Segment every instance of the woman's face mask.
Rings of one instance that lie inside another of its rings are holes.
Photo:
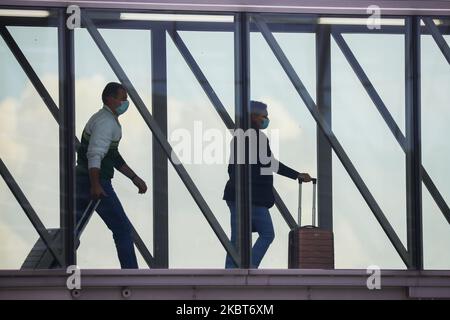
[[[260,129],[265,129],[269,126],[270,120],[266,117],[264,117],[261,122],[260,125]]]
[[[270,121],[268,118],[267,113],[266,115],[256,114],[252,114],[251,118],[252,123],[252,127],[258,129],[266,129],[268,126],[270,122]]]

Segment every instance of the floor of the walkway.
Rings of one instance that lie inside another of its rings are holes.
[[[450,271],[427,271],[381,270],[379,282],[364,270],[285,270],[267,269],[261,270],[181,269],[158,270],[81,270],[80,279],[81,290],[69,290],[66,284],[76,285],[75,278],[63,270],[12,271],[8,270],[0,270],[0,299],[175,299],[179,300],[204,299],[230,299],[234,300],[247,299],[262,300],[291,299],[393,299],[450,298]],[[380,285],[380,289],[368,289],[368,281],[371,286]]]

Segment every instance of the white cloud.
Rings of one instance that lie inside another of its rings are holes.
[[[289,110],[283,103],[282,101],[278,101],[271,96],[267,96],[259,99],[268,105],[268,110],[270,121],[270,127],[280,129],[280,139],[292,142],[294,140],[299,140],[303,139],[303,131],[300,125],[296,120],[294,116]]]
[[[8,98],[0,103],[0,114],[2,115],[0,118],[0,128],[3,128],[0,132],[0,148],[1,152],[0,157],[4,157],[5,155],[9,155],[12,159],[17,160],[22,159],[26,159],[27,154],[26,150],[23,146],[19,145],[12,139],[16,138],[7,133],[14,133],[18,132],[18,123],[17,114],[18,102],[13,98]]]
[[[59,171],[58,129],[55,121],[32,86],[28,84],[19,98],[8,98],[0,102],[0,156],[7,164],[47,227],[59,225]],[[169,206],[171,267],[222,267],[226,255],[222,247],[176,173],[169,168]],[[138,195],[135,187],[117,172],[114,185],[127,213],[151,251],[153,230],[152,211],[153,190],[152,179],[152,135],[133,105],[127,113],[120,118],[123,129],[123,138],[120,151],[127,161],[147,182],[149,190],[145,196]],[[286,159],[308,171],[313,170],[315,166],[313,154],[314,135],[308,136],[310,126],[301,127],[285,102],[275,99],[269,94],[260,98],[270,106],[269,114],[272,126],[279,129],[282,142],[281,161]],[[383,247],[372,256],[365,251],[367,247],[386,243],[385,234],[371,231],[371,226],[365,225],[358,231],[349,223],[341,220],[335,227],[337,253],[336,266],[341,267],[363,266],[373,263],[372,258],[377,257],[374,263],[392,265],[391,256],[384,258],[382,254]],[[99,217],[94,217],[83,236],[78,258],[82,267],[110,268],[119,267],[111,234]],[[207,166],[185,166],[225,231],[229,234],[229,212],[222,198],[223,188],[227,179],[226,164]],[[169,96],[169,130],[182,127],[192,130],[194,121],[202,120],[205,128],[226,128],[204,95],[198,94],[195,100],[183,100],[173,96]],[[31,245],[27,240],[21,240],[17,233],[2,231],[22,221],[15,216],[24,214],[14,207],[3,205],[12,199],[3,183],[0,195],[2,214],[0,218],[1,236],[10,240],[0,242],[0,248],[7,248],[16,241],[20,248],[20,256],[13,250],[0,250],[0,267],[16,267],[27,247]],[[79,136],[88,118],[102,106],[100,94],[107,79],[100,75],[76,79],[76,131]],[[287,228],[285,222],[275,209],[271,209],[275,227],[276,238],[263,261],[263,268],[287,267]],[[297,182],[288,179],[276,177],[276,183],[289,208],[295,215],[297,202]],[[360,222],[361,212],[359,206],[341,205],[339,210],[347,210],[345,218]],[[53,96],[57,96],[58,81],[55,75],[45,75],[45,82]],[[345,203],[351,188],[344,184],[338,184],[343,187],[338,194]],[[372,236],[368,243],[363,243],[361,234],[368,234]],[[309,209],[310,203],[305,195],[305,206]],[[143,101],[151,101],[147,95]],[[141,259],[140,266],[146,268]],[[228,142],[225,147],[228,152]]]
[[[3,269],[16,269],[21,266],[24,261],[24,259],[29,252],[32,244],[32,242],[26,240],[20,235],[24,232],[31,231],[24,228],[25,230],[16,229],[12,229],[10,226],[0,225],[0,244],[1,242],[0,251],[1,262],[0,267]]]

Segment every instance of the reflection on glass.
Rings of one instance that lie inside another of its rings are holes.
[[[448,62],[435,41],[424,27],[421,39],[421,112],[422,158],[423,166],[429,175],[446,203],[450,205],[450,172],[449,168],[450,158],[450,144],[448,138],[449,131],[448,124],[450,120],[450,96],[448,88],[450,84],[450,71]],[[449,224],[424,183],[422,187],[423,201],[423,227],[424,249],[424,266],[428,269],[448,269],[450,265],[450,254],[445,246],[450,240]],[[439,30],[447,44],[450,45],[450,38],[446,29],[440,28]],[[443,24],[448,25],[450,20],[442,20]]]

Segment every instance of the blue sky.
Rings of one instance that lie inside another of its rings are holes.
[[[0,157],[4,160],[47,227],[57,227],[59,218],[58,179],[58,127],[4,43],[0,38],[0,136]],[[406,246],[405,163],[404,154],[336,45],[332,40],[332,90],[333,130],[399,236]],[[272,128],[279,129],[281,138],[278,158],[295,169],[316,175],[316,126],[311,116],[261,35],[254,33],[251,37],[251,98],[268,102]],[[374,264],[386,268],[404,268],[403,264],[338,159],[333,157],[333,192],[336,268],[364,268]],[[449,66],[430,36],[422,36],[422,123],[423,163],[446,200],[450,204],[450,145],[446,138],[450,117]],[[169,165],[170,266],[174,268],[222,268],[225,252],[172,167]],[[403,35],[344,35],[344,37],[403,132],[404,130],[404,54]],[[121,152],[127,161],[150,185],[150,193],[138,195],[133,185],[117,173],[114,185],[130,218],[148,245],[152,249],[152,206],[151,133],[133,106],[121,119],[123,130]],[[192,130],[194,121],[202,121],[205,128],[226,129],[172,41],[167,37],[169,134],[178,128]],[[182,32],[182,37],[230,114],[234,116],[234,96],[233,35],[228,33]],[[101,107],[100,93],[106,82],[117,80],[86,30],[75,30],[76,64],[76,129],[79,136],[88,118]],[[134,30],[101,30],[102,34],[151,111],[150,32]],[[0,180],[0,268],[18,268],[37,237],[35,232],[4,183]],[[57,103],[58,99],[57,56],[57,36],[55,28],[8,28]],[[424,187],[424,216],[425,263],[428,268],[450,268],[450,254],[446,245],[450,240],[450,228]],[[100,219],[94,216],[85,232],[79,252],[79,263],[82,267],[117,268],[118,264],[111,235]],[[227,176],[225,163],[220,165],[186,165],[187,169],[224,229],[229,232],[228,209],[221,198]],[[315,40],[312,34],[276,34],[277,39],[312,96],[315,92]],[[260,267],[267,268],[287,268],[287,226],[276,208],[271,208],[276,237]],[[297,200],[297,183],[284,177],[275,176],[275,185],[291,212],[296,216]],[[304,188],[304,211],[306,219],[311,207],[310,186]],[[140,267],[146,267],[141,258]]]

